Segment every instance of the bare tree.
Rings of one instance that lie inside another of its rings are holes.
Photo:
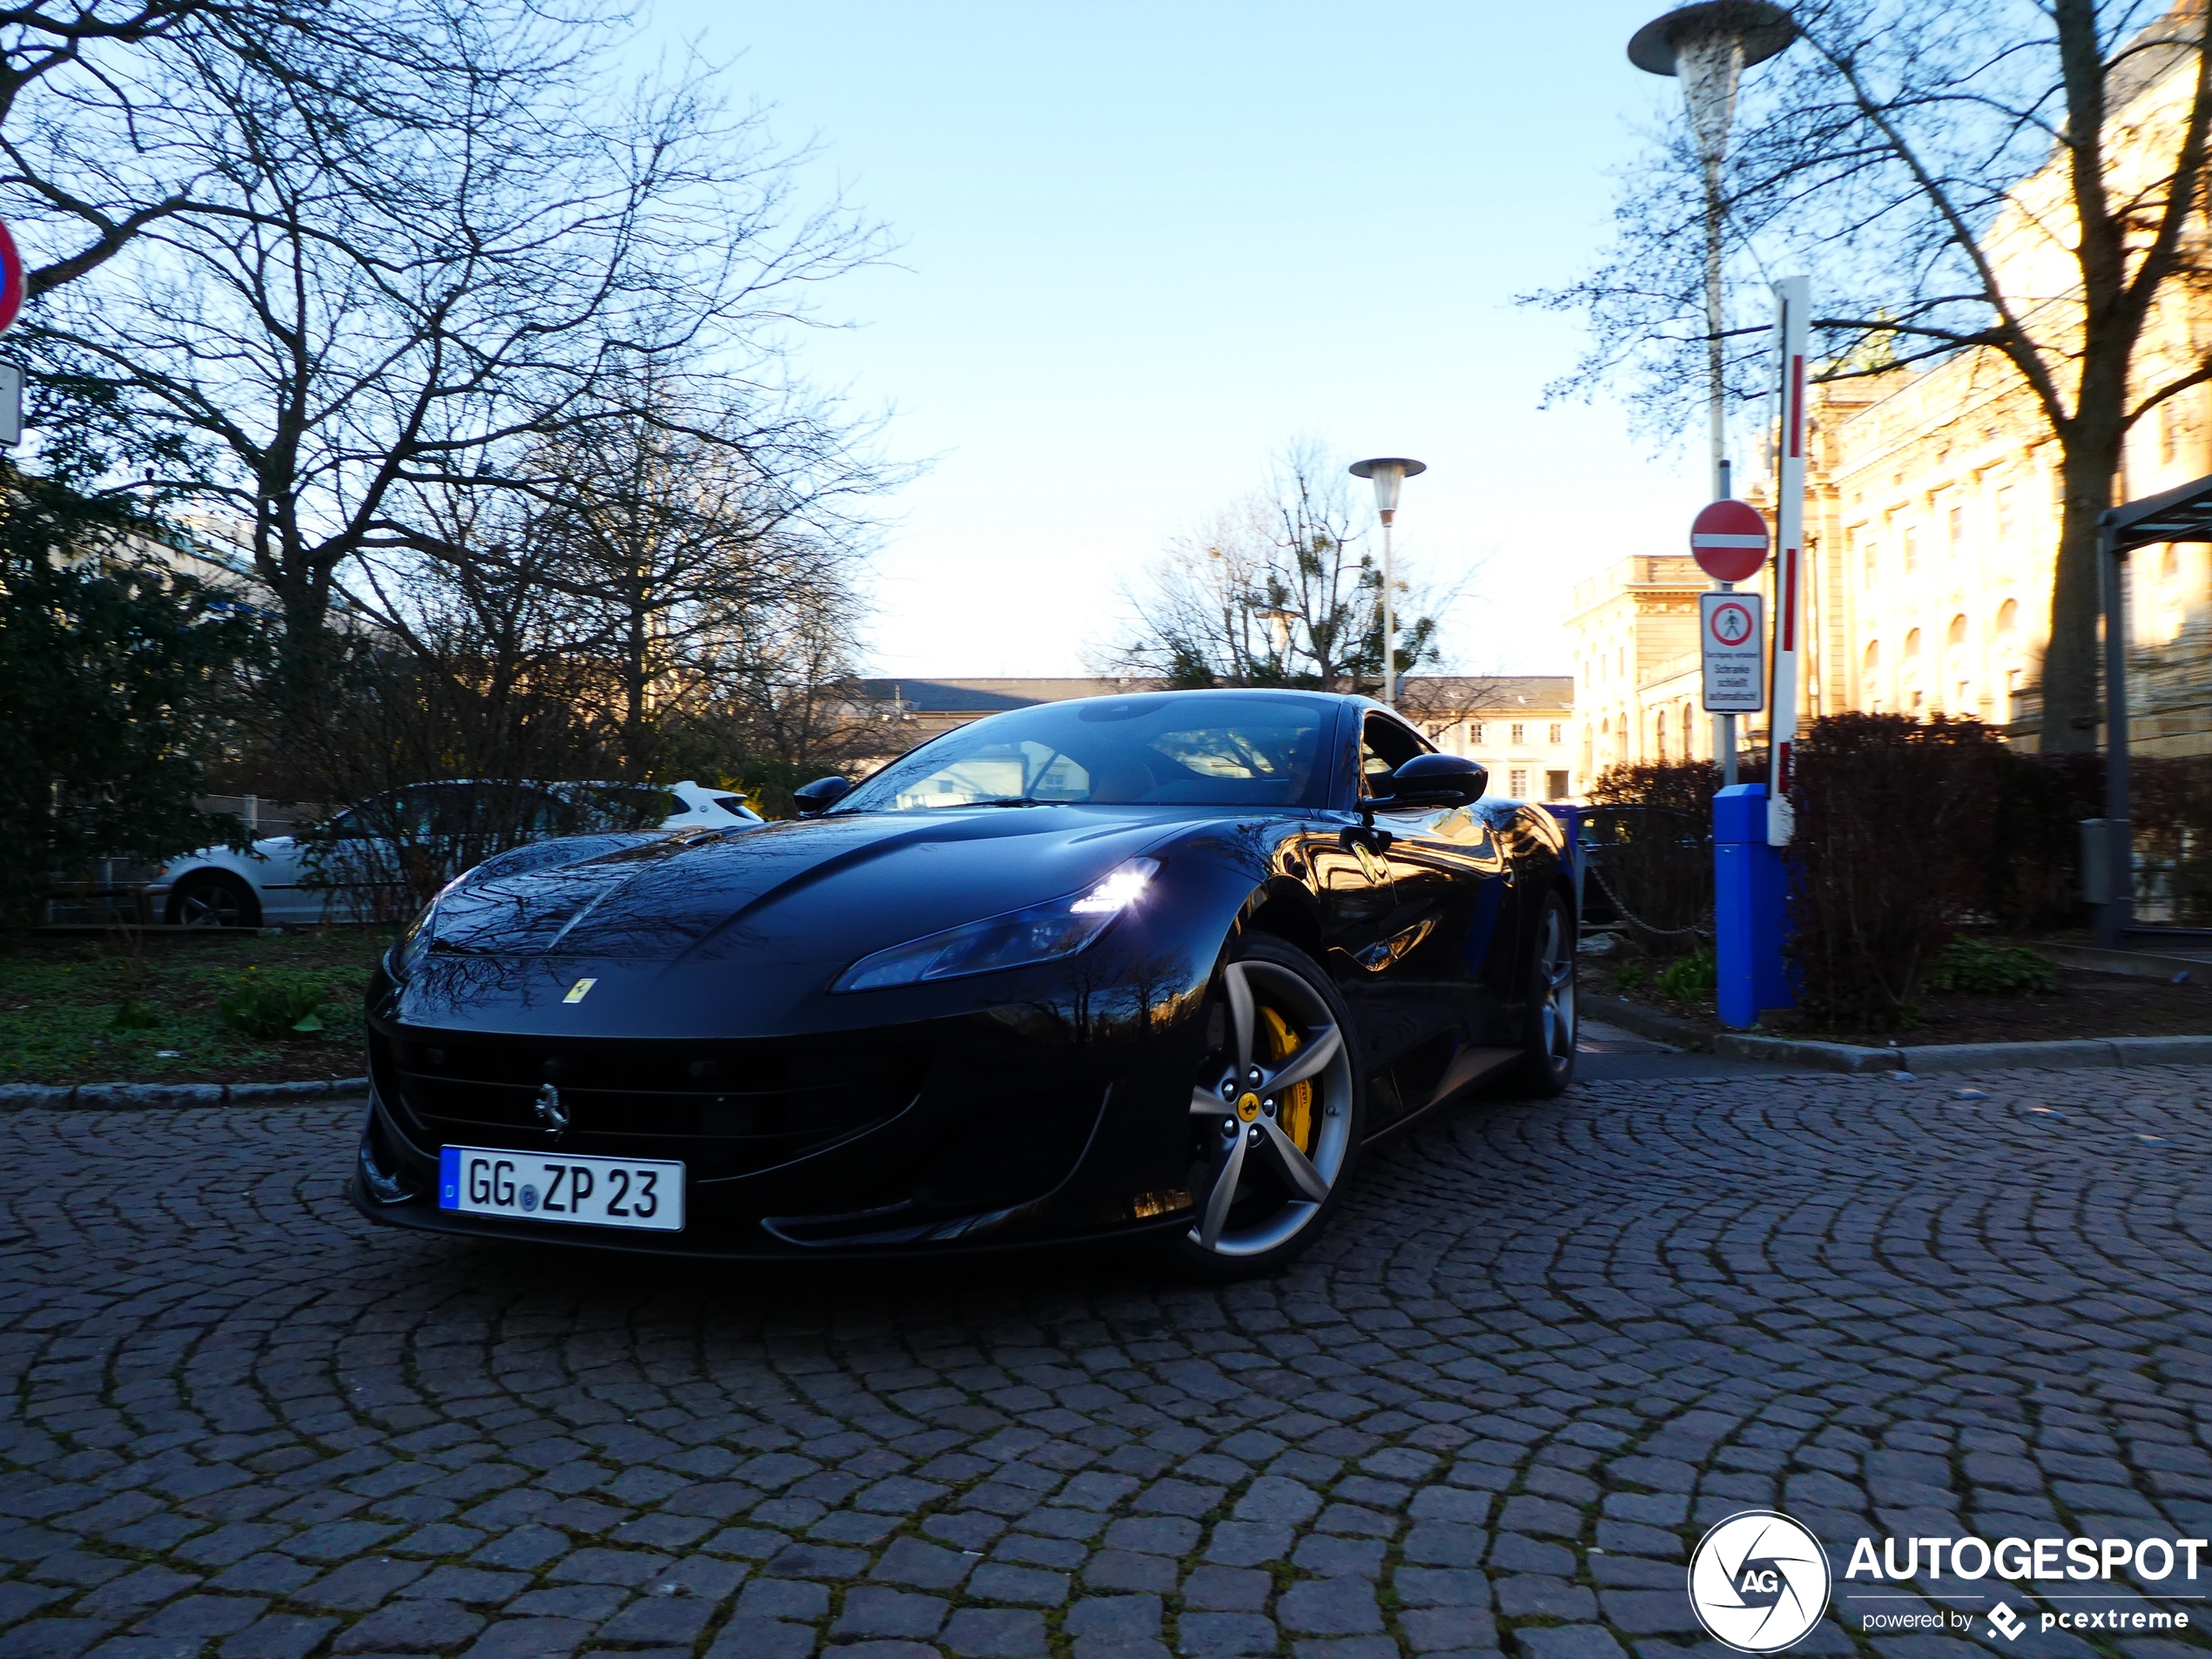
[[[334,139],[322,105],[274,88],[226,56],[190,54],[179,72],[201,125],[192,137],[203,171],[241,211],[173,219],[143,229],[101,274],[55,294],[30,338],[57,383],[91,388],[138,433],[168,436],[186,461],[172,482],[251,524],[253,561],[286,615],[287,704],[313,705],[324,619],[348,561],[395,549],[451,557],[420,501],[443,489],[535,489],[529,469],[547,439],[629,417],[628,393],[654,381],[640,366],[682,361],[765,407],[779,402],[783,337],[807,286],[872,256],[877,239],[838,206],[800,213],[791,207],[792,155],[772,146],[757,115],[727,116],[697,77],[608,97],[604,57],[550,63],[532,28],[489,32],[484,15],[460,10],[439,19],[448,108],[436,131],[355,111]],[[509,73],[515,55],[539,66],[530,78]]]
[[[1803,39],[1747,80],[1740,139],[1724,186],[1736,270],[1811,269],[1829,379],[1878,374],[1974,352],[2006,366],[2060,448],[2063,505],[2044,679],[2042,745],[2048,752],[2094,747],[2097,714],[2097,515],[2110,504],[2129,428],[2180,393],[2212,377],[2212,348],[2146,353],[2146,335],[2162,307],[2191,304],[2212,286],[2205,226],[2212,12],[2202,0],[2006,0],[1932,6],[1899,0],[1806,0],[1792,9]],[[1690,417],[1708,335],[1702,313],[1703,185],[1686,123],[1678,123],[1649,162],[1624,181],[1613,250],[1589,279],[1536,301],[1588,312],[1595,343],[1571,383],[1585,388],[1625,377],[1649,427],[1673,428]],[[1755,320],[1739,320],[1732,365],[1739,394],[1754,390],[1764,368]]]
[[[1142,590],[1129,597],[1136,616],[1135,637],[1107,652],[1109,666],[1184,686],[1238,685],[1379,690],[1382,657],[1381,574],[1364,545],[1340,468],[1310,443],[1286,450],[1266,489],[1224,511],[1203,532],[1174,542]],[[1400,674],[1435,658],[1435,624],[1426,597],[1413,594],[1400,577],[1396,658]]]
[[[0,12],[0,211],[24,241],[30,300],[93,273],[147,228],[199,217],[253,218],[256,210],[206,165],[199,131],[206,111],[192,93],[192,65],[219,63],[288,101],[334,148],[347,148],[349,133],[392,126],[442,129],[457,65],[445,52],[455,33],[448,0],[101,0],[50,5],[33,0]],[[610,16],[533,0],[489,0],[475,10],[472,33],[506,43],[496,66],[476,52],[465,72],[524,78],[557,72],[577,52],[579,36],[604,36]]]

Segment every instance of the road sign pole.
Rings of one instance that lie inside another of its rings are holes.
[[[1778,847],[1789,845],[1794,835],[1794,813],[1791,799],[1804,601],[1802,590],[1805,454],[1804,389],[1809,332],[1809,278],[1788,278],[1777,284],[1780,427],[1777,474],[1774,636],[1770,713],[1769,845]]]

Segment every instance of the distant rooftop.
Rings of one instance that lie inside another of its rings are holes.
[[[899,701],[909,712],[923,714],[980,714],[1076,698],[1166,690],[1163,681],[1130,678],[870,678],[860,682],[865,697],[877,702]],[[1467,711],[1571,708],[1574,686],[1573,676],[1408,676],[1403,681],[1403,702],[1412,709]]]

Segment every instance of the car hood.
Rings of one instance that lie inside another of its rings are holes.
[[[431,954],[583,957],[608,961],[740,961],[818,978],[823,970],[890,945],[1084,887],[1126,858],[1160,840],[1174,821],[1142,808],[1069,807],[988,808],[824,817],[733,832],[671,836],[570,862],[508,873],[493,866],[448,890],[431,919]]]

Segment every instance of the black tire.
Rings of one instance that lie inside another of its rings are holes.
[[[1217,1284],[1275,1272],[1311,1245],[1329,1223],[1355,1167],[1364,1131],[1364,1085],[1348,1010],[1326,974],[1306,954],[1268,934],[1247,934],[1233,942],[1211,995],[1208,1016],[1210,1046],[1194,1087],[1191,1109],[1192,1224],[1165,1242],[1170,1264],[1180,1275]],[[1248,1049],[1240,1079],[1237,1049],[1239,995],[1244,1001]],[[1290,1079],[1278,1096],[1264,1091],[1286,1073]]]
[[[260,922],[260,909],[257,898],[246,885],[234,877],[218,871],[200,871],[190,873],[178,882],[167,900],[165,916],[169,925],[212,927],[257,927]]]
[[[1577,935],[1571,908],[1560,893],[1548,894],[1536,927],[1527,964],[1527,993],[1523,1026],[1523,1056],[1514,1076],[1518,1092],[1532,1097],[1548,1098],[1561,1095],[1574,1080],[1578,1029],[1576,961]]]

